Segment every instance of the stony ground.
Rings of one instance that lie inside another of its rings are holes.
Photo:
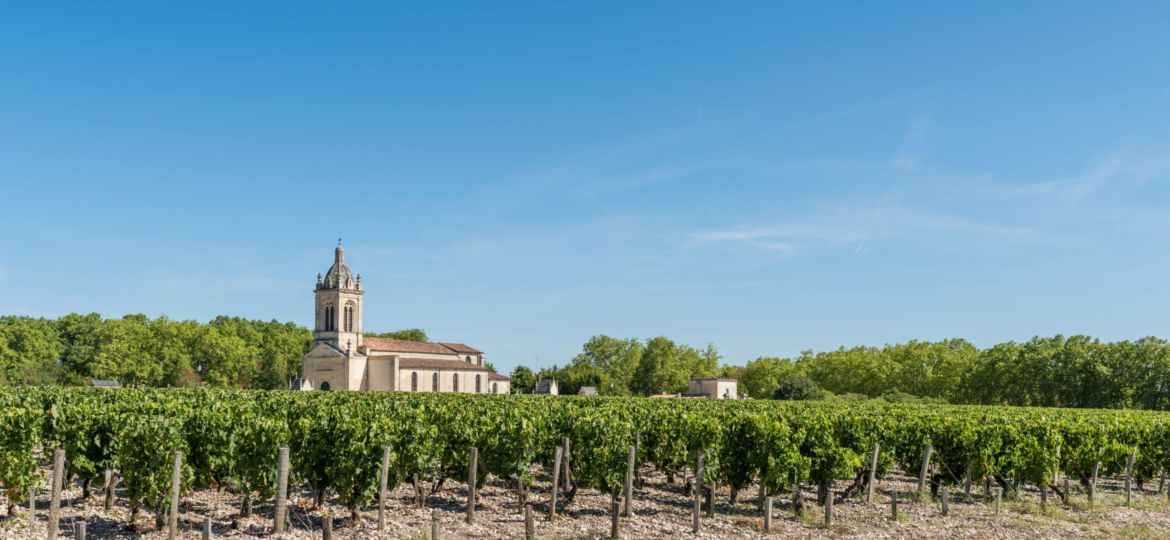
[[[1000,515],[995,515],[994,505],[982,499],[979,487],[974,495],[952,494],[949,516],[942,517],[939,503],[909,499],[916,483],[914,478],[897,474],[879,481],[872,505],[856,499],[838,500],[833,509],[833,525],[824,527],[822,508],[810,505],[805,516],[795,517],[789,501],[776,501],[773,531],[764,533],[754,488],[742,492],[739,503],[731,506],[726,488],[718,492],[715,518],[702,518],[702,533],[692,535],[691,501],[679,483],[669,484],[663,476],[647,471],[645,487],[636,494],[633,517],[621,521],[623,538],[939,538],[997,539],[1002,538],[1170,538],[1170,505],[1149,486],[1135,494],[1132,507],[1126,507],[1120,482],[1102,481],[1095,506],[1088,507],[1083,493],[1074,485],[1072,504],[1064,508],[1053,496],[1046,509],[1040,509],[1038,492],[1026,491],[1019,501],[1004,501]],[[312,496],[307,492],[294,493],[291,503],[292,532],[280,538],[320,539],[323,515],[334,515],[334,539],[388,538],[421,539],[430,537],[432,513],[438,517],[442,538],[523,538],[524,524],[516,493],[501,482],[490,482],[482,491],[475,525],[465,524],[466,490],[450,481],[448,487],[427,498],[427,509],[413,509],[410,487],[400,485],[387,502],[387,530],[380,536],[376,528],[376,509],[366,509],[357,524],[333,501],[323,509],[311,510]],[[272,505],[257,503],[254,517],[238,520],[239,496],[203,489],[186,496],[181,505],[180,538],[200,538],[203,517],[212,517],[214,538],[278,538],[271,534]],[[83,500],[80,485],[71,485],[64,493],[61,532],[63,538],[72,538],[77,520],[87,522],[87,538],[166,538],[166,530],[155,530],[153,516],[144,512],[138,519],[139,532],[128,528],[129,511],[122,497],[110,513],[103,512],[100,494]],[[609,495],[583,489],[554,524],[545,519],[548,479],[542,476],[529,499],[535,501],[536,535],[540,538],[567,539],[606,538],[610,530]],[[0,539],[45,538],[48,507],[47,484],[40,488],[34,524],[30,525],[26,505],[12,517],[0,520]],[[898,520],[890,519],[889,490],[899,491]],[[840,494],[847,486],[843,481],[834,488]],[[806,490],[805,497],[811,500],[813,493]]]

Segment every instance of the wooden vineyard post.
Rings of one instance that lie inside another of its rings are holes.
[[[87,525],[85,521],[81,521],[76,524],[76,529],[75,536],[76,540],[85,540],[87,535]]]
[[[895,521],[898,519],[897,496],[896,490],[890,489],[890,518]]]
[[[564,448],[559,446],[554,449],[554,459],[552,471],[552,479],[551,494],[548,518],[549,521],[555,521],[559,482],[561,468],[561,464]]]
[[[832,514],[834,502],[834,495],[830,487],[825,501],[824,510],[824,526],[829,528],[832,524]]]
[[[876,480],[876,470],[878,462],[880,448],[879,444],[875,442],[873,446],[873,451],[868,476],[868,480],[865,499],[866,503],[871,503],[874,488],[874,484]]]
[[[274,525],[273,529],[275,533],[282,533],[286,532],[287,499],[288,479],[288,472],[289,449],[286,447],[281,447],[278,453],[277,484],[277,492],[275,504],[274,519]]]
[[[103,507],[104,511],[108,513],[112,508],[113,502],[115,497],[114,478],[113,471],[108,469],[104,471],[104,478],[105,482],[104,489],[104,498]]]
[[[1065,496],[1065,500],[1071,500],[1071,496],[1070,481],[1068,476],[1063,476],[1063,489]]]
[[[439,540],[440,536],[440,525],[438,516],[437,509],[433,509],[431,517],[431,540]]]
[[[1126,506],[1132,506],[1132,487],[1133,467],[1137,449],[1135,448],[1129,455],[1127,458],[1125,485],[1125,492]]]
[[[202,533],[202,540],[211,540],[212,536],[212,522],[210,517],[205,517],[203,522]]]
[[[48,522],[47,527],[48,531],[47,536],[50,540],[55,540],[59,532],[59,520],[60,502],[65,454],[63,449],[56,449],[54,452],[53,467],[51,481],[51,495]]]
[[[628,456],[627,471],[625,479],[625,486],[624,509],[623,515],[627,517],[631,516],[632,510],[633,488],[635,472],[636,447],[631,445],[628,449]]]
[[[619,503],[616,499],[611,501],[611,521],[610,538],[613,540],[617,540],[619,537],[620,526],[619,517],[621,510]]]
[[[385,531],[385,506],[387,494],[389,462],[391,450],[390,446],[384,447],[381,466],[378,500],[378,530],[380,534]]]
[[[561,488],[563,492],[568,492],[571,487],[571,482],[570,445],[570,441],[568,437],[562,437],[563,457],[563,471],[561,477],[562,484]]]
[[[33,528],[36,522],[35,506],[36,496],[36,486],[31,486],[29,490],[28,510],[29,526],[30,530]]]
[[[984,500],[986,501],[990,500],[991,496],[991,475],[985,473],[984,478],[984,488],[983,492]]]
[[[531,503],[525,503],[524,508],[525,532],[525,540],[534,540],[535,538],[534,522]]]
[[[948,489],[945,485],[940,488],[941,506],[941,515],[945,517],[949,514],[949,504]]]
[[[772,527],[773,509],[773,499],[770,495],[764,498],[764,531],[771,531]]]
[[[697,458],[697,464],[695,474],[694,487],[693,520],[692,527],[694,535],[700,533],[700,525],[702,497],[702,480],[704,465],[704,455],[700,452]]]
[[[716,482],[713,480],[708,487],[709,491],[709,502],[707,510],[707,517],[714,518],[715,512]]]
[[[168,522],[168,540],[174,540],[178,534],[178,511],[181,479],[182,451],[176,451],[174,456],[170,503]]]
[[[1088,486],[1087,493],[1087,501],[1090,506],[1093,504],[1098,475],[1100,466],[1100,462],[1099,461],[1094,464],[1093,473]]]
[[[475,517],[476,495],[478,449],[474,447],[470,448],[470,458],[468,478],[468,498],[466,522],[469,524],[474,524]]]
[[[920,495],[925,489],[929,464],[933,449],[931,444],[925,445],[925,447],[923,460],[918,481],[918,491]]]
[[[1047,484],[1042,483],[1038,486],[1040,491],[1041,509],[1043,510],[1047,508],[1047,495],[1048,489]]]
[[[324,516],[322,531],[322,540],[332,540],[332,534],[333,516],[331,515]]]
[[[994,493],[995,499],[995,515],[999,515],[1001,507],[1003,488],[998,486],[997,486]]]

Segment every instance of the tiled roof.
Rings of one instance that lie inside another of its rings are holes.
[[[438,344],[442,345],[458,353],[471,354],[482,354],[482,352],[465,344],[449,342],[439,342]]]
[[[363,338],[363,349],[386,352],[406,352],[436,354],[455,354],[451,348],[439,343],[420,342],[386,338]]]
[[[599,396],[598,391],[596,387],[588,386],[585,387],[581,387],[578,392],[578,395],[585,396]]]
[[[490,373],[488,380],[493,381],[511,381],[510,377],[505,376],[497,373]]]
[[[403,358],[399,360],[399,369],[438,369],[457,370],[488,371],[486,367],[482,367],[462,360],[431,359]]]

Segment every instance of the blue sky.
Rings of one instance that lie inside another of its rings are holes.
[[[68,312],[137,313],[206,320],[220,313],[311,324],[312,282],[328,265],[340,230],[352,268],[365,277],[367,329],[425,328],[434,339],[463,341],[485,350],[497,366],[564,364],[591,335],[665,336],[694,345],[717,344],[727,362],[861,344],[964,336],[979,345],[1057,333],[1086,333],[1111,340],[1170,334],[1170,61],[1170,3],[910,3],[487,3],[409,8],[400,5],[272,2],[118,4],[57,2],[0,6],[0,313],[55,317]]]

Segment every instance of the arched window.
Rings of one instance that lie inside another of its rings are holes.
[[[439,391],[439,373],[437,372],[433,374],[432,381],[432,391],[437,392]]]
[[[349,332],[353,332],[353,308],[352,304],[344,306],[343,315],[344,313],[343,325],[344,331]]]
[[[493,382],[491,386],[492,390],[492,394],[498,394],[498,383],[494,382]]]
[[[411,372],[411,392],[418,392],[418,372]]]
[[[481,375],[477,374],[475,380],[475,393],[481,393]]]
[[[459,380],[458,373],[454,373],[456,374],[453,374],[453,390],[451,391],[458,392],[459,390]]]
[[[335,315],[335,310],[334,306],[330,304],[325,306],[324,321],[324,331],[331,331],[335,330],[336,326]]]
[[[325,391],[330,391],[330,385],[328,381],[323,381],[320,386],[320,390]]]

